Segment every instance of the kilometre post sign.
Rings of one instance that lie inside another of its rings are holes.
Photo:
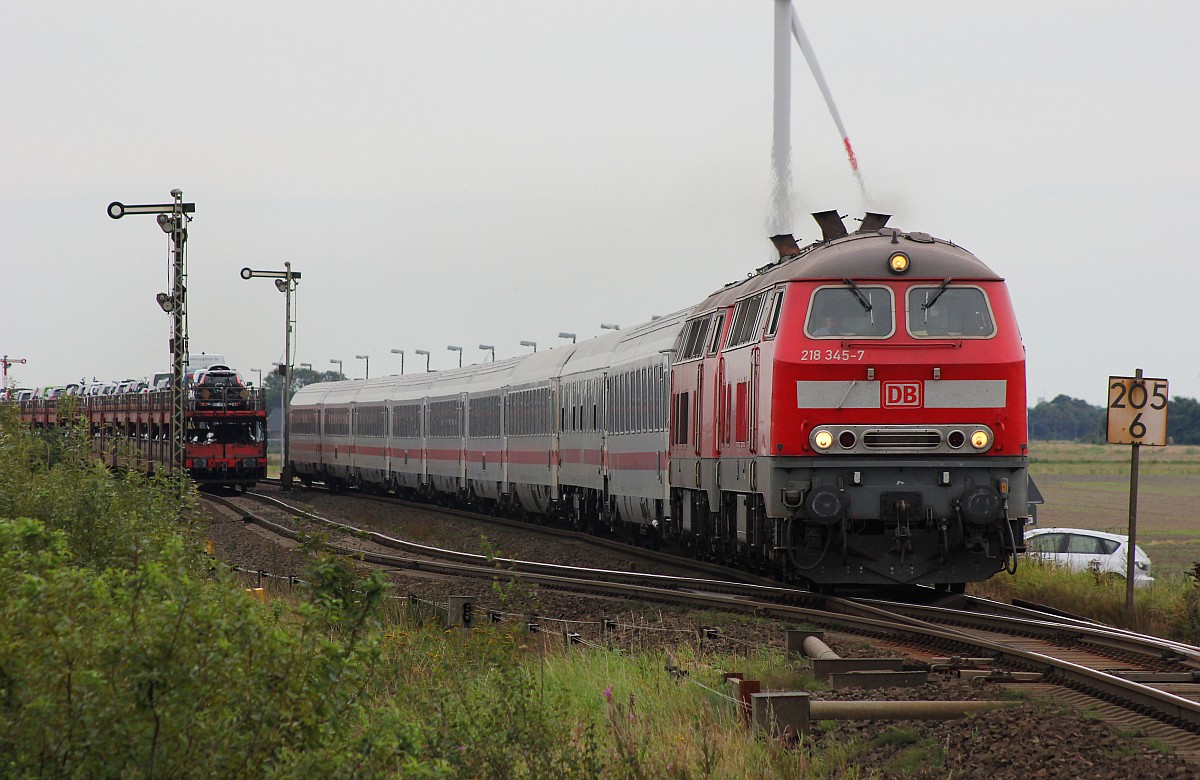
[[[1166,446],[1167,440],[1168,380],[1154,378],[1109,376],[1107,414],[1107,442],[1115,444],[1135,444],[1155,446]]]

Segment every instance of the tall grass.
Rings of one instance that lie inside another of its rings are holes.
[[[970,587],[971,594],[1002,601],[1019,599],[1044,605],[1113,626],[1194,644],[1200,643],[1200,587],[1193,576],[1158,576],[1152,585],[1135,588],[1133,615],[1126,611],[1126,580],[1115,574],[1072,571],[1062,566],[1033,558],[1022,558],[1015,576],[999,575]]]

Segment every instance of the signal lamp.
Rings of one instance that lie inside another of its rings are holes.
[[[978,430],[971,434],[971,445],[978,450],[985,450],[990,444],[990,436],[986,431]]]
[[[833,435],[828,431],[823,430],[816,432],[813,438],[813,442],[816,447],[821,450],[826,450],[830,448],[833,442]]]
[[[910,259],[904,252],[896,252],[891,255],[888,261],[888,268],[894,274],[901,275],[906,273],[910,267]]]
[[[839,443],[842,448],[847,449],[853,448],[856,444],[857,438],[854,432],[849,430],[844,430],[839,435]]]

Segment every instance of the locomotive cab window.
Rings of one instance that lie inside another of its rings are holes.
[[[723,334],[724,334],[724,312],[719,312],[714,315],[714,324],[708,350],[708,355],[715,355],[720,348]]]
[[[814,291],[805,325],[805,334],[811,338],[888,338],[894,331],[893,297],[891,288],[884,286],[872,286],[850,283],[841,285],[821,287]]]
[[[909,287],[906,300],[908,332],[915,338],[989,338],[996,335],[996,327],[987,296],[981,288],[972,286],[949,286],[945,283],[938,285]]]
[[[706,336],[710,319],[709,314],[687,323],[681,333],[676,351],[677,355],[676,362],[681,362],[694,359],[702,355],[704,349]]]
[[[744,345],[758,340],[760,318],[763,310],[767,292],[763,291],[736,303],[726,347],[728,349]]]
[[[784,293],[784,288],[782,287],[776,289],[772,297],[772,301],[768,317],[764,338],[769,339],[773,339],[778,332],[779,322],[781,312]]]

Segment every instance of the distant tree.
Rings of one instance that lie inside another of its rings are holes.
[[[1029,437],[1033,440],[1064,440],[1087,443],[1097,443],[1106,441],[1106,411],[1103,407],[1093,406],[1082,400],[1060,395],[1049,402],[1042,402],[1028,410]],[[1168,440],[1175,444],[1200,444],[1200,402],[1194,399],[1177,396],[1171,399],[1168,411]]]
[[[344,380],[346,376],[336,371],[330,371],[318,372],[314,370],[295,367],[292,372],[292,393],[309,384]],[[283,376],[273,370],[269,375],[265,375],[263,385],[266,392],[267,410],[278,409],[281,405],[281,398],[284,382]]]
[[[1065,395],[1060,395],[1049,402],[1042,402],[1028,411],[1029,437],[1034,440],[1065,440],[1089,443],[1103,441],[1104,437],[1105,409],[1091,405],[1080,399],[1075,399]]]
[[[1172,398],[1168,408],[1167,427],[1168,438],[1171,443],[1178,444],[1200,444],[1200,403],[1195,399],[1177,396]]]

